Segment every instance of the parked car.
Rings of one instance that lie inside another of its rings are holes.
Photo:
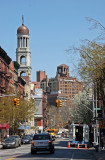
[[[61,134],[59,133],[57,133],[56,136],[56,138],[61,138]]]
[[[21,143],[24,144],[30,144],[31,142],[32,141],[30,136],[28,135],[26,135],[22,137]]]
[[[9,137],[14,138],[17,140],[18,144],[18,146],[21,146],[21,139],[19,135],[12,135]]]
[[[52,139],[52,136],[48,133],[43,133],[39,134],[35,134],[32,141],[31,146],[31,154],[33,154],[37,152],[38,151],[50,151],[51,154],[55,153],[54,152],[54,142],[53,144],[54,139]]]
[[[3,148],[15,148],[19,146],[18,140],[16,138],[12,137],[7,137],[9,138],[6,138],[2,144],[3,146]]]

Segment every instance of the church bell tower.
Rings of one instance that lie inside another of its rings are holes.
[[[22,24],[17,30],[17,41],[16,56],[16,61],[19,63],[20,67],[18,70],[18,76],[22,77],[26,82],[25,93],[26,97],[30,98],[28,97],[30,97],[30,93],[31,77],[31,52],[29,46],[29,30],[24,24],[24,18],[22,15]]]

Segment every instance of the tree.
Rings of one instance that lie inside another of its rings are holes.
[[[80,49],[79,48],[81,59],[80,58],[79,68],[79,72],[83,80],[88,83],[89,82],[93,82],[93,83],[95,82],[100,83],[100,79],[103,79],[105,75],[105,45],[99,45],[95,42],[91,42],[89,41],[88,40],[87,45],[82,45]]]
[[[79,57],[74,55],[72,52],[78,54],[79,52],[80,60],[79,58],[78,72],[81,77],[81,79],[85,81],[85,82],[92,83],[96,82],[100,83],[100,79],[104,79],[105,73],[105,43],[104,45],[103,41],[105,38],[105,27],[99,22],[98,21],[91,18],[87,18],[88,21],[92,23],[93,23],[93,28],[97,29],[99,27],[101,31],[101,33],[99,33],[98,37],[91,41],[86,39],[82,41],[82,44],[78,48],[73,46],[73,47],[65,51],[70,53],[76,57]]]
[[[81,46],[77,48],[75,47],[72,48],[67,50],[67,52],[73,51],[73,53],[79,53],[80,59],[78,65],[78,72],[82,80],[83,81],[85,82],[85,86],[87,86],[87,85],[93,88],[94,91],[97,92],[97,98],[100,102],[101,106],[105,105],[105,45],[104,41],[105,37],[105,27],[99,22],[91,18],[88,18],[88,21],[93,23],[93,28],[97,28],[99,27],[101,31],[101,35],[100,33],[93,41],[87,40],[82,41],[82,45],[79,45]]]
[[[48,120],[49,124],[48,122],[49,126],[47,127],[53,127],[54,129],[54,127],[58,129],[58,128],[65,127],[63,128],[68,127],[68,122],[71,117],[71,105],[69,104],[65,105],[62,105],[62,107],[48,106],[48,113],[49,117]]]
[[[20,105],[18,106],[14,106],[14,105],[13,101],[14,97],[9,97],[10,96],[6,97],[1,97],[0,100],[0,123],[8,123],[11,130],[12,129],[13,131],[16,130],[20,123],[20,122],[24,122],[25,120],[30,119],[34,116],[35,108],[34,100],[33,99],[27,100],[23,100],[18,98],[20,97],[17,98],[20,100]]]
[[[84,123],[89,125],[91,121],[93,115],[92,106],[91,102],[88,100],[88,96],[86,91],[84,89],[84,91],[79,93],[79,95],[76,95],[74,98],[74,105],[71,111],[72,117],[72,121],[74,121],[76,123]]]

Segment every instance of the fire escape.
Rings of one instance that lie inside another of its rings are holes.
[[[4,94],[6,91],[7,90],[10,77],[9,73],[7,73],[7,66],[4,66],[4,68],[2,63],[0,63],[0,94]]]
[[[9,81],[10,77],[9,72],[9,65],[12,59],[8,56],[6,52],[1,48],[1,45],[0,47],[0,94],[5,94],[5,93],[8,88]]]

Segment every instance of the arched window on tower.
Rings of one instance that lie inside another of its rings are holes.
[[[19,37],[18,40],[17,47],[19,48],[20,47],[19,42]]]
[[[23,47],[25,47],[25,38],[23,38]]]
[[[27,37],[26,39],[26,48],[27,46]]]
[[[20,74],[20,76],[26,76],[26,74],[23,70]]]
[[[22,44],[22,38],[20,38],[21,43],[20,41],[21,49],[23,47]]]
[[[20,64],[24,64],[25,66],[26,62],[26,57],[25,56],[21,56],[20,60]]]

